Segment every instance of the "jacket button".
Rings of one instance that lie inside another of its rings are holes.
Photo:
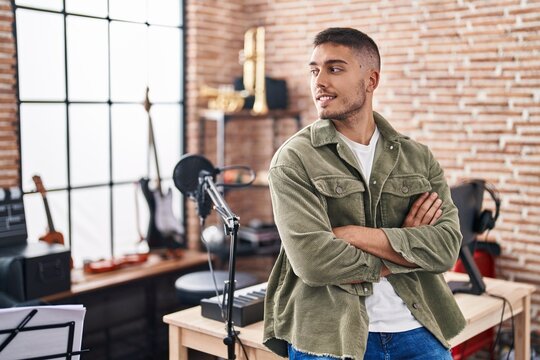
[[[369,289],[366,287],[363,288],[364,292],[366,292],[367,293]]]
[[[343,192],[343,188],[340,186],[336,186],[335,190],[337,194],[341,194]]]
[[[405,194],[409,192],[409,188],[407,186],[403,186],[405,187],[401,187],[403,188],[401,189],[404,194],[405,192]]]
[[[412,305],[414,309],[419,309],[420,307],[421,306],[417,303],[413,303]]]
[[[372,184],[375,184],[373,185],[377,184],[377,181],[376,180],[373,180]]]
[[[394,148],[392,144],[390,147],[390,150],[394,150],[392,149]]]

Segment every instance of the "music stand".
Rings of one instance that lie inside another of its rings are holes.
[[[63,358],[70,360],[75,356],[79,355],[88,351],[88,349],[82,350],[74,350],[75,342],[75,333],[76,321],[70,321],[31,326],[26,326],[41,309],[38,307],[35,308],[24,308],[30,311],[29,312],[16,327],[0,330],[0,335],[7,334],[9,335],[0,343],[0,358],[2,358],[2,353],[17,336],[21,333],[35,331],[55,329],[67,328],[67,338],[65,351],[37,356],[28,357],[26,354],[22,354],[21,360],[42,360]],[[20,355],[18,351],[16,355]]]

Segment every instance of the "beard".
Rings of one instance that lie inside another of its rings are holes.
[[[330,119],[334,120],[343,121],[347,120],[353,117],[357,114],[360,113],[366,101],[365,81],[361,80],[360,84],[356,87],[352,93],[353,97],[349,98],[345,98],[339,97],[334,100],[343,101],[343,104],[333,104],[328,108],[317,107],[319,118],[324,119]],[[337,108],[331,109],[332,106]]]

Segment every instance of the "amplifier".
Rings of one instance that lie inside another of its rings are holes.
[[[40,242],[21,245],[19,246],[5,247],[0,249],[0,256],[6,264],[11,262],[20,263],[20,266],[15,267],[9,266],[6,271],[0,271],[2,275],[0,282],[6,283],[9,281],[15,281],[22,286],[24,298],[20,300],[31,300],[64,291],[69,290],[71,285],[70,258],[70,252],[65,246],[57,244],[48,244],[41,241]],[[22,269],[22,273],[18,272],[13,275],[9,269],[18,267]],[[17,301],[21,296],[17,296]]]

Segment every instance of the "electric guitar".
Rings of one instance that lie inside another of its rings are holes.
[[[176,219],[172,210],[173,202],[172,191],[169,187],[165,192],[161,180],[158,157],[150,109],[151,105],[149,100],[147,87],[146,93],[145,108],[148,115],[149,127],[149,139],[154,155],[157,176],[155,189],[150,189],[150,180],[147,178],[142,178],[139,182],[144,196],[148,204],[150,212],[150,220],[146,239],[150,249],[156,249],[161,248],[174,249],[184,245],[184,230],[178,219]]]
[[[46,195],[46,191],[44,187],[40,176],[34,175],[32,178],[36,186],[37,191],[41,194],[44,204],[47,220],[48,228],[48,232],[44,235],[39,238],[39,239],[48,243],[49,244],[60,244],[64,245],[64,237],[60,232],[56,231],[53,222],[48,202]]]

